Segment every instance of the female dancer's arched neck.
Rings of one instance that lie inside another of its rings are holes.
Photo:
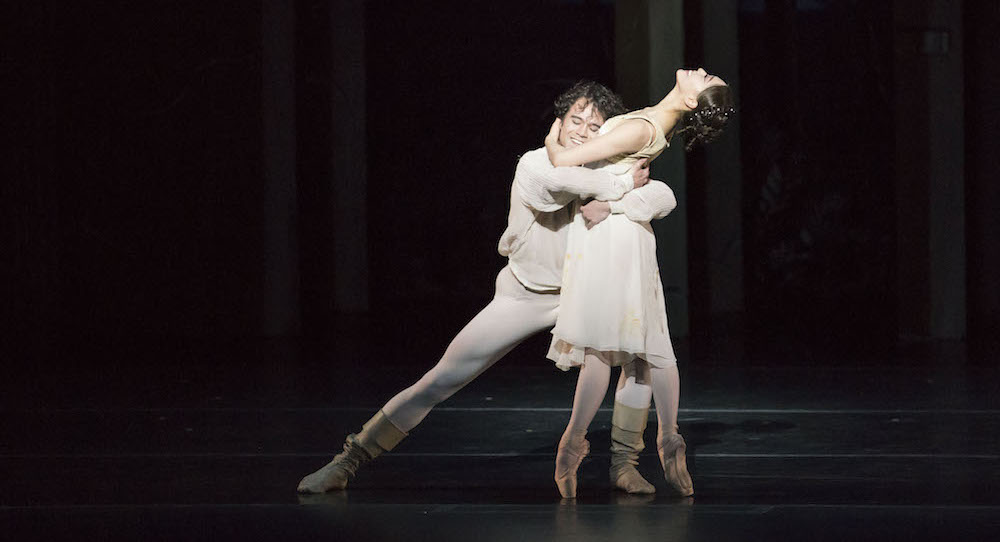
[[[644,112],[657,122],[665,134],[669,135],[682,118],[685,113],[692,110],[685,102],[684,98],[681,93],[675,85],[671,91],[656,104],[645,108]]]

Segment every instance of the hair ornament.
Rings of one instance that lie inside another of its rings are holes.
[[[697,117],[700,119],[704,117],[711,118],[711,117],[720,116],[727,119],[730,115],[735,113],[735,108],[729,106],[725,107],[717,106],[712,106],[708,107],[705,107],[693,113]]]

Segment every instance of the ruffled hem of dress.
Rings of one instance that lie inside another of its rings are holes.
[[[549,350],[546,357],[554,362],[559,369],[566,371],[573,367],[581,366],[585,364],[584,358],[586,349],[598,350],[611,360],[611,366],[620,366],[631,362],[634,357],[638,357],[646,361],[654,367],[662,368],[676,364],[676,356],[663,356],[640,351],[632,352],[620,350],[616,347],[604,348],[593,346],[578,346],[557,337],[554,337],[550,344]]]

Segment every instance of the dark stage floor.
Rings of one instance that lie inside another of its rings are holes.
[[[230,349],[185,349],[153,355],[138,348],[98,371],[68,353],[57,363],[8,370],[0,406],[0,522],[4,539],[87,540],[261,540],[996,540],[1000,533],[1000,370],[929,355],[913,366],[895,358],[878,367],[855,364],[755,364],[740,368],[704,362],[682,363],[681,429],[689,444],[689,464],[697,491],[694,499],[669,498],[657,467],[650,429],[641,468],[662,493],[652,498],[631,498],[610,490],[607,478],[610,408],[602,409],[591,429],[592,454],[581,467],[580,497],[575,504],[562,504],[552,481],[554,448],[569,413],[576,373],[564,374],[544,363],[502,362],[435,411],[395,451],[380,458],[357,478],[349,491],[307,498],[294,493],[298,478],[323,464],[391,394],[421,374],[428,360],[404,367],[370,364],[339,375],[326,360],[339,352],[305,354],[234,346]],[[512,356],[534,355],[522,348]]]

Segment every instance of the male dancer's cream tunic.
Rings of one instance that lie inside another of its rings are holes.
[[[654,180],[634,191],[631,174],[618,175],[584,168],[554,168],[549,161],[545,148],[526,152],[519,161],[511,188],[510,209],[507,228],[500,239],[498,251],[510,261],[497,275],[494,299],[458,333],[437,364],[413,385],[393,397],[383,408],[385,415],[401,431],[408,432],[419,423],[433,407],[462,388],[526,338],[555,324],[559,308],[561,280],[568,228],[578,211],[580,197],[619,202],[611,208],[637,222],[647,222],[656,217],[665,216],[676,204],[672,191],[663,183]]]

